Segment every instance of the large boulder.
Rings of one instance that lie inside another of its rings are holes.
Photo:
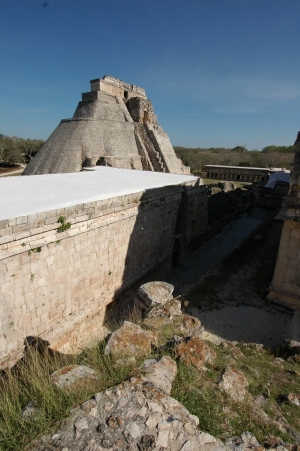
[[[211,363],[215,360],[216,356],[215,351],[208,346],[198,335],[193,335],[188,341],[184,341],[174,347],[175,355],[188,365],[192,365],[201,370],[205,368],[204,363]]]
[[[225,442],[226,447],[227,451],[262,451],[265,449],[259,443],[254,435],[249,432],[243,432],[240,437],[236,436],[227,438]]]
[[[249,384],[245,375],[240,371],[230,367],[228,367],[223,373],[219,382],[219,388],[229,394],[233,400],[238,402],[243,400],[245,398]]]
[[[175,362],[169,356],[164,356],[159,359],[149,359],[144,362],[141,368],[141,371],[145,379],[153,384],[162,390],[167,394],[171,393],[172,384],[176,376],[177,372],[177,366]]]
[[[203,329],[204,329],[199,319],[182,313],[181,308],[181,303],[178,299],[173,299],[168,301],[163,305],[159,305],[155,306],[148,311],[144,320],[143,321],[143,325],[152,330],[161,331],[162,327],[168,325],[172,324],[177,333],[184,337],[189,337],[195,333],[202,333]]]
[[[286,397],[286,398],[288,402],[297,406],[300,407],[300,394],[294,393],[289,393]]]
[[[97,373],[91,368],[85,365],[69,365],[59,369],[51,374],[51,378],[56,386],[62,389],[69,390],[75,390],[86,385],[91,383],[95,383],[98,379]]]
[[[157,345],[157,339],[158,333],[154,331],[149,331],[143,330],[140,326],[130,322],[125,321],[122,327],[112,333],[105,348],[105,354],[111,354],[116,356],[125,357],[137,356],[146,355],[151,352],[151,345]]]
[[[180,324],[179,331],[180,334],[185,337],[189,337],[193,335],[194,334],[201,334],[204,329],[199,319],[189,315],[183,314],[181,318]]]
[[[172,294],[174,290],[174,286],[165,282],[157,281],[153,281],[155,282],[150,282],[142,285],[138,291],[136,302],[136,306],[144,308],[148,308],[157,304],[164,304],[168,301],[172,299]]]
[[[172,322],[177,323],[175,322],[181,321],[182,312],[181,309],[181,302],[175,299],[168,300],[164,305],[157,305],[152,308],[146,313],[146,317],[143,321],[143,325],[152,330],[160,331],[163,326]]]
[[[293,340],[289,339],[285,339],[277,346],[282,356],[286,357],[290,356],[299,355],[300,353],[300,342]]]

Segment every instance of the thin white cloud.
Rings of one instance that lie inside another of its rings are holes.
[[[263,113],[263,109],[260,107],[245,107],[233,106],[231,107],[221,107],[213,108],[212,111],[213,113],[224,114],[259,114]]]
[[[191,112],[175,112],[169,113],[168,111],[167,115],[170,116],[203,116],[204,113],[202,112],[203,113]],[[161,114],[162,116],[162,113]]]
[[[249,76],[235,68],[233,68],[222,73],[217,73],[204,65],[201,65],[191,71],[186,71],[182,66],[176,69],[173,64],[171,67],[164,67],[156,73],[155,82],[157,90],[167,95],[173,92],[177,100],[204,104],[209,108],[216,112],[250,114],[254,114],[264,112],[271,107],[275,107],[284,108],[299,102],[300,98],[300,81],[287,78],[283,78],[282,74],[278,75],[265,72],[261,74],[253,73],[249,69]]]
[[[52,110],[42,108],[34,107],[28,107],[30,108],[17,109],[16,108],[15,113],[22,114],[38,114],[47,113]]]
[[[248,89],[245,91],[248,92],[250,96],[277,101],[287,101],[300,98],[300,83],[287,80],[283,81],[282,80],[262,79],[255,79],[248,83]]]

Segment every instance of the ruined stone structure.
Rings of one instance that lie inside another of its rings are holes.
[[[300,133],[299,131],[295,144],[296,148],[294,160],[294,164],[291,176],[290,191],[289,196],[284,198],[282,209],[277,216],[278,219],[284,219],[284,224],[278,254],[275,270],[268,297],[272,300],[286,305],[293,308],[300,309]]]
[[[91,92],[84,92],[72,119],[63,119],[24,171],[24,175],[77,172],[81,171],[83,167],[92,167],[97,165],[181,174],[189,174],[189,168],[185,167],[176,156],[168,136],[158,123],[153,109],[152,102],[147,99],[145,90],[134,85],[125,83],[115,77],[105,76],[101,79],[91,80]]]
[[[267,208],[279,208],[283,197],[287,195],[289,189],[290,171],[283,168],[264,168],[246,167],[217,165],[204,165],[201,173],[201,177],[211,179],[229,181],[233,181],[253,183],[252,188],[255,198],[255,204]]]
[[[272,169],[268,168],[241,167],[237,166],[213,165],[204,165],[201,173],[201,177],[222,180],[234,181],[249,182],[249,183],[256,182],[266,182],[270,173],[275,171],[272,171]]]
[[[171,268],[175,250],[175,234],[181,245],[175,251],[179,262],[207,227],[207,198],[206,187],[200,184],[199,179],[182,175],[135,171],[104,167],[99,167],[93,170],[78,173],[0,178],[0,191],[7,193],[0,201],[0,367],[15,362],[22,353],[24,339],[29,336],[38,336],[50,342],[52,348],[67,352],[76,350],[77,346],[82,347],[84,340],[101,332],[108,304],[123,298],[126,292],[141,282],[163,277]]]

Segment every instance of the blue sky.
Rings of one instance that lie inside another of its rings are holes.
[[[0,133],[11,136],[46,139],[63,118],[72,117],[82,92],[90,91],[90,80],[108,74],[145,88],[148,98],[152,100],[159,122],[168,133],[173,144],[189,147],[208,147],[246,145],[248,149],[260,149],[267,145],[292,145],[300,128],[300,0],[0,0]]]

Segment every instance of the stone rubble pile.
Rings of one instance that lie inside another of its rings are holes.
[[[60,427],[52,434],[43,436],[32,443],[28,451],[165,451],[264,451],[264,449],[282,451],[300,451],[300,446],[287,444],[277,437],[272,437],[266,442],[265,447],[261,446],[252,434],[245,432],[239,437],[229,437],[224,443],[211,435],[198,429],[199,419],[193,415],[179,402],[170,396],[172,385],[177,373],[177,363],[168,355],[160,358],[145,360],[140,369],[140,375],[96,395],[70,412],[70,417],[61,423]],[[171,341],[163,346],[172,347],[177,358],[202,371],[206,370],[205,363],[212,363],[216,357],[216,352],[203,341],[205,340],[230,350],[230,357],[233,361],[243,354],[236,344],[220,338],[204,330],[199,320],[183,314],[180,301],[172,298],[173,287],[163,282],[152,282],[142,286],[135,301],[135,306],[142,311],[142,324],[150,330],[145,330],[140,326],[127,321],[117,330],[112,333],[106,344],[105,353],[128,359],[149,354],[152,346],[159,347],[158,332],[162,326],[171,323],[176,325],[176,330],[180,330],[180,335],[175,335]],[[53,373],[52,378],[55,384],[65,390],[75,389],[86,378],[94,381],[96,374],[92,369],[84,366],[69,365]],[[251,396],[247,393],[248,381],[242,372],[228,366],[217,385],[237,402]],[[262,409],[264,400],[259,398],[251,400],[263,422],[270,420]],[[289,394],[289,401],[299,406],[300,398],[298,394]],[[256,348],[259,354],[261,345],[245,344]]]
[[[51,451],[116,451],[125,450],[148,451],[170,450],[175,451],[190,451],[199,449],[215,451],[225,450],[224,445],[211,435],[196,429],[199,422],[197,417],[190,414],[184,406],[169,395],[177,370],[176,363],[169,357],[165,356],[160,359],[150,359],[145,361],[141,369],[142,376],[132,379],[102,393],[96,394],[94,398],[85,402],[79,407],[71,411],[71,415],[54,434],[42,437],[33,443],[30,450],[40,451],[44,450]]]

